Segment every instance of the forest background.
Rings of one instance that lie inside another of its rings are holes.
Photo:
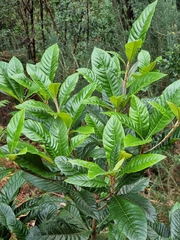
[[[105,50],[120,52],[124,51],[124,46],[127,40],[128,33],[134,21],[148,4],[152,2],[151,0],[65,0],[61,1],[57,0],[6,0],[0,2],[0,60],[8,62],[12,56],[17,56],[23,63],[28,61],[36,63],[41,57],[45,49],[54,43],[58,43],[61,53],[59,61],[59,70],[56,77],[62,82],[67,76],[74,72],[80,67],[89,67],[91,52],[95,46]],[[149,31],[144,49],[150,52],[152,57],[162,56],[163,58],[160,67],[168,73],[171,81],[177,80],[180,70],[179,64],[180,20],[180,2],[173,0],[159,0],[157,6],[155,14]],[[157,86],[156,91],[160,91]]]

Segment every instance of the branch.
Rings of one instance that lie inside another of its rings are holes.
[[[171,130],[164,138],[165,139],[163,139],[156,145],[150,149],[145,152],[145,153],[149,152],[153,150],[159,146],[170,137],[170,136],[180,124],[180,122],[178,119],[175,124],[173,126]]]

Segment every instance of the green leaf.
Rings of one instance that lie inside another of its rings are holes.
[[[9,176],[9,174],[15,169],[10,168],[0,167],[0,180],[2,180],[5,176]]]
[[[84,167],[89,169],[88,172],[88,176],[90,180],[100,175],[105,175],[106,173],[98,164],[91,162],[86,161],[79,159],[73,159],[68,161],[72,164],[73,164]]]
[[[21,111],[16,113],[11,119],[7,126],[7,142],[10,153],[13,153],[18,143],[19,139],[20,136],[23,128],[25,115],[25,111],[23,108]]]
[[[69,177],[64,181],[70,184],[77,185],[77,186],[86,187],[99,188],[106,187],[107,185],[102,179],[98,178],[90,180],[90,179],[87,174],[78,174],[80,175],[71,176],[73,177]]]
[[[142,39],[140,39],[130,42],[128,42],[125,46],[125,50],[126,56],[129,62],[131,62],[133,60],[137,53],[140,48],[141,48],[142,44]]]
[[[74,131],[77,132],[80,134],[86,134],[90,135],[90,134],[94,133],[94,128],[90,126],[82,126],[80,127],[76,130]]]
[[[120,195],[129,201],[135,204],[141,208],[145,214],[145,215],[147,219],[148,220],[152,222],[155,222],[157,219],[157,214],[155,209],[149,200],[138,194],[134,194],[130,193],[125,195]]]
[[[25,110],[30,112],[34,115],[41,118],[45,118],[46,119],[48,115],[52,115],[51,116],[55,115],[55,112],[46,104],[42,102],[41,102],[31,99],[32,100],[28,100],[22,103],[23,104],[19,104],[15,107],[18,109],[25,109]]]
[[[147,222],[144,214],[141,208],[135,204],[119,196],[115,197],[115,195],[109,205],[109,208],[110,214],[115,223],[118,227],[119,230],[123,232],[123,234],[131,240],[146,240],[147,236]]]
[[[83,219],[82,219],[78,210],[75,205],[67,204],[65,208],[63,208],[58,215],[58,217],[62,219],[67,223],[71,225],[75,225],[79,228],[77,229],[88,230],[86,225],[84,223]]]
[[[49,130],[51,136],[51,133],[55,138],[56,139],[56,143],[58,144],[57,148],[58,153],[56,154],[61,155],[67,155],[68,151],[68,131],[66,126],[64,122],[59,118],[53,121],[51,126]]]
[[[98,208],[97,210],[97,205],[94,197],[90,192],[83,190],[80,191],[75,193],[74,197],[73,198],[74,203],[75,203],[77,208],[85,214],[87,215],[85,216],[89,216],[98,220],[100,218]]]
[[[53,44],[55,45],[50,46],[44,53],[41,59],[41,62],[40,67],[43,72],[48,76],[51,82],[53,82],[56,71],[58,67],[58,61],[59,53],[59,49],[57,44]]]
[[[49,90],[51,93],[54,99],[56,99],[56,97],[57,97],[60,85],[60,83],[51,83],[49,86]]]
[[[120,87],[121,83],[120,78],[120,65],[117,64],[117,61],[119,61],[116,56],[112,57],[105,51],[98,48],[94,48],[91,59],[92,65],[92,69],[94,73],[95,73],[97,77],[97,82],[98,80],[99,84],[109,97],[114,96],[119,96],[120,94]]]
[[[138,134],[139,132],[141,137],[142,135],[142,138],[146,138],[149,128],[149,113],[146,106],[139,98],[134,95],[131,98],[130,108],[129,112],[129,116],[131,119],[136,125],[138,129]]]
[[[115,224],[110,224],[108,228],[108,240],[124,240],[126,239],[120,228]]]
[[[180,119],[180,107],[177,107],[174,103],[170,102],[167,102],[171,110],[174,114],[179,121]]]
[[[156,133],[162,130],[165,126],[171,122],[174,117],[174,115],[172,111],[171,111],[167,102],[171,102],[175,104],[176,106],[180,106],[180,97],[179,99],[180,93],[180,80],[177,80],[171,84],[163,91],[162,95],[158,98],[156,102],[164,108],[162,109],[166,109],[163,115],[159,110],[153,109],[150,119],[150,126],[149,131],[147,137],[148,138],[155,134]]]
[[[65,124],[66,124],[67,128],[69,128],[70,127],[72,122],[72,117],[67,113],[63,112],[59,112],[54,115],[57,116],[62,119]]]
[[[8,204],[13,201],[14,201],[15,197],[18,195],[19,191],[23,184],[25,184],[26,181],[25,180],[22,176],[23,171],[19,171],[17,172],[11,176],[5,186],[1,189],[0,193],[0,202],[4,202],[4,203]]]
[[[53,163],[53,160],[45,153],[41,151],[35,147],[33,145],[26,142],[19,142],[17,145],[17,149],[20,150],[21,150],[25,148],[28,150],[26,151],[34,155],[38,155],[49,162],[49,163]]]
[[[41,177],[34,176],[28,173],[24,172],[22,175],[24,179],[30,183],[38,188],[43,190],[47,192],[65,193],[66,194],[70,193],[72,191],[72,187],[68,184],[67,184],[63,181],[59,180],[53,181],[55,180],[41,178]]]
[[[90,97],[93,92],[96,88],[96,85],[94,84],[90,84],[84,87],[84,88],[80,90],[80,92],[76,94],[71,105],[70,112],[71,115],[73,120],[72,119],[72,124],[74,124],[76,122],[83,112],[85,108],[84,103],[83,105],[84,100]]]
[[[152,141],[152,139],[148,138],[150,139],[141,140],[141,139],[129,134],[125,136],[124,141],[125,147],[141,146],[146,144]]]
[[[164,223],[158,222],[158,221],[154,223],[150,222],[148,222],[148,237],[153,240],[159,239],[166,240],[164,239],[169,239],[170,235],[170,231],[169,230]]]
[[[61,240],[89,240],[89,236],[91,233],[91,231],[89,230],[76,230],[76,232],[72,233],[53,233],[51,232],[47,234],[43,234],[42,232],[42,236],[40,230],[39,230],[36,225],[34,228],[30,230],[30,234],[27,236],[26,240],[56,240],[54,239]],[[34,231],[33,231],[35,228],[35,233],[33,234]],[[60,226],[56,226],[59,228],[60,228]],[[64,232],[64,229],[61,231]]]
[[[27,64],[26,67],[26,69],[28,73],[39,88],[42,96],[47,100],[46,98],[49,97],[47,98],[52,98],[53,100],[53,96],[49,89],[49,84],[50,86],[51,82],[48,76],[40,69],[36,66],[31,64]]]
[[[93,127],[94,130],[96,135],[101,139],[102,137],[103,132],[104,128],[104,124],[102,124],[102,122],[97,119],[89,114],[86,114],[85,119],[85,120],[88,125],[89,126]]]
[[[28,229],[21,221],[17,220],[14,214],[14,213],[10,207],[10,206],[7,205],[1,202],[0,205],[0,222],[5,226],[13,233],[15,234],[17,239],[20,240],[25,240],[27,235],[28,235]]]
[[[88,138],[88,135],[80,134],[76,135],[76,136],[71,138],[70,140],[70,144],[68,154],[69,156],[72,152],[72,151],[82,143],[83,143],[86,138]]]
[[[87,171],[85,168],[81,167],[80,167],[76,165],[71,164],[69,160],[73,160],[73,159],[63,156],[59,156],[57,157],[56,157],[54,161],[56,165],[60,170],[66,177],[72,176],[84,173],[88,172]]]
[[[74,73],[76,74],[73,74],[67,77],[67,78],[62,84],[59,92],[58,99],[59,105],[61,109],[70,97],[72,95],[70,95],[71,93],[75,88],[79,78],[79,74],[78,73]]]
[[[141,90],[148,86],[152,83],[166,76],[166,74],[163,74],[159,72],[149,72],[139,76],[136,80],[136,81],[133,82],[130,87],[129,90],[128,96],[130,96],[137,93]]]
[[[24,156],[20,157],[17,158],[15,162],[23,169],[26,169],[34,173],[35,174],[45,177],[51,177],[55,175],[55,173],[48,171],[47,167],[44,165],[39,155],[36,155],[28,153]]]
[[[112,109],[108,104],[97,97],[95,96],[93,96],[89,98],[84,100],[83,102],[84,104],[88,104],[100,106],[106,108],[110,110],[112,110]]]
[[[141,50],[139,54],[138,55],[138,65],[140,69],[141,69],[149,65],[150,63],[151,58],[149,52],[145,50]]]
[[[100,92],[102,92],[102,87],[99,83],[96,75],[91,69],[85,68],[80,68],[76,70],[90,83],[96,83],[96,90]]]
[[[128,173],[136,172],[140,171],[149,167],[166,158],[167,157],[159,154],[142,154],[134,157],[129,161],[122,171],[121,174]]]
[[[131,42],[140,39],[144,42],[146,36],[146,32],[147,32],[149,27],[151,23],[152,18],[154,13],[157,2],[158,1],[154,1],[153,3],[148,5],[141,14],[138,18],[133,24],[129,35],[128,42]]]
[[[119,150],[123,150],[124,148],[124,130],[121,123],[116,116],[112,116],[108,121],[104,129],[103,136],[103,145],[106,152],[106,156],[109,163],[110,165],[110,158],[112,151],[113,148],[118,141],[120,147]]]
[[[178,203],[176,203],[171,210],[169,215],[170,219],[170,226],[171,236],[172,240],[174,240],[179,239],[180,233],[180,224],[179,220],[180,216],[180,204]]]
[[[134,183],[123,185],[125,186],[122,186],[119,192],[121,194],[136,194],[145,190],[145,188],[149,187],[149,178],[145,177],[140,177],[142,178],[138,179],[139,180],[134,182]]]
[[[11,76],[11,78],[17,82],[19,84],[24,87],[28,89],[30,89],[33,83],[32,80],[31,80],[26,76],[24,72],[20,73],[16,73]]]
[[[22,87],[17,83],[11,79],[9,77],[7,71],[8,66],[7,62],[5,65],[5,63],[0,65],[0,87],[1,91],[16,99],[16,100],[20,102],[24,99],[22,99],[21,90],[21,88],[19,92],[19,88]],[[19,95],[20,93],[20,97]],[[23,95],[24,97],[24,94]]]
[[[110,100],[112,104],[113,104],[116,109],[118,109],[123,100],[124,96],[125,95],[120,95],[122,96],[114,96],[110,97]]]

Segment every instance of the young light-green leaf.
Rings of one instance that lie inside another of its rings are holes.
[[[140,39],[137,40],[132,42],[128,42],[125,46],[125,50],[126,56],[129,62],[131,62],[133,60],[137,53],[140,48],[141,48],[142,44],[142,40]]]

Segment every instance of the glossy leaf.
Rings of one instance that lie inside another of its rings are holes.
[[[91,59],[92,65],[92,69],[95,73],[97,76],[97,80],[99,83],[99,84],[109,97],[114,96],[119,96],[120,94],[120,83],[121,85],[120,76],[120,67],[116,64],[117,60],[117,57],[112,57],[105,51],[98,48],[94,48]]]
[[[25,110],[30,112],[34,115],[38,117],[45,118],[49,115],[53,116],[55,113],[48,105],[42,102],[31,99],[32,100],[28,100],[22,103],[23,104],[19,104],[15,107],[18,109],[25,109]]]
[[[60,88],[59,94],[58,96],[58,100],[60,108],[62,108],[67,101],[70,97],[72,95],[70,95],[71,93],[75,88],[79,78],[79,74],[78,73],[74,73],[76,74],[73,74],[67,77],[67,78],[62,84]]]
[[[98,176],[102,175],[106,175],[106,173],[99,165],[95,163],[82,160],[78,159],[72,159],[74,160],[69,160],[70,163],[73,164],[83,167],[87,168],[88,170],[88,176],[90,180],[93,179]]]
[[[38,175],[49,178],[56,175],[55,174],[55,173],[48,171],[47,167],[44,165],[39,155],[36,155],[28,153],[24,156],[20,157],[17,158],[15,162],[23,169],[26,169]]]
[[[129,134],[125,136],[124,141],[125,147],[137,146],[144,145],[152,141],[152,139],[148,139],[142,140],[141,139]]]
[[[49,133],[49,132],[41,123],[31,120],[26,120],[25,122],[23,131],[22,131],[24,135],[33,141],[36,142],[45,144],[46,149],[49,154],[54,158],[58,155],[58,144],[55,137]]]
[[[121,123],[132,129],[141,136],[141,133],[140,133],[137,125],[132,119],[127,116],[127,115],[116,112],[112,112],[108,111],[110,112],[105,112],[103,113],[111,117],[112,116],[116,116]]]
[[[72,152],[72,151],[82,143],[84,142],[84,140],[89,136],[84,134],[83,134],[80,134],[76,135],[77,136],[71,138],[70,143],[68,154],[69,156]]]
[[[81,211],[88,216],[90,216],[98,220],[100,218],[99,213],[96,202],[94,197],[90,192],[83,190],[80,191],[76,193],[75,194],[73,198],[74,203],[75,203],[77,208]]]
[[[36,229],[35,233],[32,232],[34,232],[33,230],[35,229],[31,229],[30,233],[27,237],[26,240],[53,240],[57,239],[62,240],[88,240],[91,233],[91,231],[89,230],[80,230],[73,233],[52,233],[52,232],[48,234],[42,234],[41,236],[41,232]],[[33,228],[37,228],[36,226]]]
[[[99,120],[92,116],[88,114],[86,114],[85,119],[86,123],[90,126],[93,127],[96,134],[101,140],[103,132],[104,128],[104,125]]]
[[[38,155],[44,159],[51,163],[53,163],[53,160],[45,153],[41,151],[37,148],[33,146],[33,145],[26,142],[19,142],[17,145],[17,149],[21,151],[21,150],[25,148],[28,150],[26,151],[32,154],[37,155]]]
[[[123,234],[131,240],[146,240],[147,236],[147,222],[144,214],[141,208],[135,204],[125,199],[120,196],[114,196],[112,200],[109,205],[109,208],[110,214],[115,223]]]
[[[138,129],[138,134],[139,132],[144,139],[147,135],[149,128],[149,114],[146,106],[139,98],[134,95],[134,96],[131,97],[131,101],[130,105],[129,116],[131,119],[136,125]]]
[[[85,99],[83,103],[86,104],[96,105],[99,106],[112,110],[112,109],[108,104],[97,97],[95,96],[93,96],[87,99]]]
[[[171,122],[174,117],[174,115],[172,111],[170,109],[167,103],[167,102],[171,102],[175,104],[177,105],[175,106],[180,106],[180,97],[179,99],[180,93],[180,80],[177,80],[171,84],[163,91],[162,95],[158,98],[156,102],[164,108],[162,109],[166,109],[165,113],[164,114],[159,111],[155,109],[153,109],[150,119],[150,126],[148,134],[149,138],[150,137],[156,133],[162,130],[165,126]]]
[[[114,96],[110,97],[110,100],[112,104],[113,104],[116,109],[118,109],[123,100],[124,96],[125,95],[120,95],[122,96]]]
[[[146,73],[140,76],[131,84],[128,95],[129,96],[133,94],[135,94],[139,92],[139,91],[144,89],[146,87],[162,78],[166,76],[166,74],[163,74],[159,72],[149,72],[147,73]]]
[[[83,103],[85,99],[89,98],[94,91],[96,87],[96,85],[94,84],[90,84],[88,85],[82,89],[81,89],[79,93],[76,94],[74,98],[70,109],[70,113],[72,117],[73,121],[72,119],[72,124],[74,124],[82,114],[85,108],[84,104]]]
[[[9,176],[9,175],[13,170],[13,168],[10,168],[0,167],[0,180],[2,180],[5,176]]]
[[[10,206],[7,205],[1,202],[0,205],[0,222],[5,226],[12,232],[16,235],[17,239],[21,240],[25,240],[27,235],[28,235],[28,230],[26,226],[21,221],[17,220],[14,214],[14,213],[10,207]]]
[[[51,83],[50,79],[49,78],[43,71],[36,66],[31,64],[27,64],[26,70],[33,80],[37,85],[40,89],[45,99],[46,94],[48,98],[53,98],[53,96],[51,92],[49,90],[49,86]]]
[[[96,90],[99,90],[97,91],[102,92],[102,87],[99,83],[98,78],[97,80],[97,76],[91,69],[85,68],[80,68],[76,70],[90,83],[96,83]]]
[[[112,151],[112,150],[118,141],[120,147],[119,150],[123,150],[124,146],[124,131],[121,123],[116,116],[112,116],[108,122],[107,123],[104,129],[103,136],[103,145],[105,149],[106,153],[107,160],[108,160],[110,164],[110,158]]]
[[[121,194],[128,194],[128,193],[132,194],[136,194],[140,192],[145,191],[143,190],[147,187],[149,187],[149,178],[141,177],[143,178],[141,178],[137,181],[136,181],[133,183],[122,186],[119,192]]]
[[[63,174],[67,177],[76,175],[80,174],[87,173],[87,170],[82,167],[76,166],[78,165],[74,165],[68,160],[72,160],[73,162],[73,159],[63,156],[59,156],[57,157],[56,157],[54,161],[57,166]]]
[[[140,53],[139,52],[137,59],[138,57],[138,67],[141,69],[144,67],[148,66],[150,63],[151,58],[149,52],[145,50],[141,50]]]
[[[51,83],[49,86],[49,90],[51,93],[54,99],[57,97],[59,91],[60,83]]]
[[[134,157],[129,161],[122,171],[121,174],[128,173],[136,172],[140,171],[149,167],[166,158],[167,157],[159,154],[142,154]]]
[[[134,194],[131,193],[124,195],[121,196],[133,203],[140,207],[143,211],[147,219],[148,220],[154,223],[157,219],[157,214],[155,209],[149,200],[138,194]]]
[[[163,239],[161,240],[169,239],[170,235],[170,231],[169,230],[164,223],[158,222],[158,221],[153,223],[148,221],[148,238],[149,236],[150,240]]]
[[[80,175],[71,176],[73,177],[68,177],[65,181],[65,182],[79,186],[84,187],[90,187],[94,188],[92,187],[99,188],[106,187],[107,185],[104,181],[99,178],[94,179],[90,180],[87,174],[78,174]]]
[[[126,56],[129,62],[131,62],[133,60],[137,53],[140,48],[141,48],[142,44],[142,40],[140,39],[130,42],[128,42],[125,46],[125,50]]]
[[[172,240],[178,240],[180,237],[180,224],[179,220],[180,216],[180,204],[178,203],[176,203],[171,210],[169,216],[170,214],[170,226],[171,236]]]
[[[57,44],[53,44],[55,45],[50,46],[44,53],[41,59],[41,62],[40,67],[43,72],[48,76],[51,82],[53,82],[57,68],[58,68],[58,61],[59,53],[59,49]]]
[[[124,240],[126,239],[124,234],[122,233],[121,228],[120,230],[116,224],[110,224],[108,228],[108,240]]]
[[[174,103],[170,102],[167,102],[171,110],[174,114],[179,121],[180,119],[180,107],[177,107]]]
[[[45,179],[40,177],[34,176],[28,173],[24,172],[22,175],[24,179],[30,183],[38,188],[48,192],[64,193],[66,194],[73,190],[72,189],[70,185],[66,184],[65,182],[60,180],[54,181],[50,179]]]
[[[19,90],[20,85],[14,81],[11,81],[13,80],[9,78],[7,71],[8,64],[6,63],[4,63],[0,65],[0,87],[1,91],[14,98],[18,101],[22,101],[21,95],[19,98],[18,88]]]
[[[57,149],[58,155],[67,155],[68,151],[68,132],[67,128],[65,124],[62,120],[58,118],[53,121],[51,126],[49,130],[50,135],[52,134],[55,138],[58,145]]]
[[[131,42],[140,39],[142,39],[142,42],[144,42],[146,35],[148,29],[151,23],[152,18],[154,13],[157,2],[158,1],[154,1],[153,3],[148,5],[141,14],[138,18],[133,24],[129,35],[128,42]]]
[[[13,201],[18,194],[19,191],[23,184],[25,184],[26,181],[25,180],[22,176],[22,171],[19,171],[17,172],[11,176],[5,186],[1,189],[0,193],[0,202],[4,202],[4,203],[8,204]]]
[[[23,109],[17,113],[12,117],[7,126],[7,142],[10,153],[13,153],[18,143],[19,139],[20,136],[23,128],[25,115],[25,110]]]

